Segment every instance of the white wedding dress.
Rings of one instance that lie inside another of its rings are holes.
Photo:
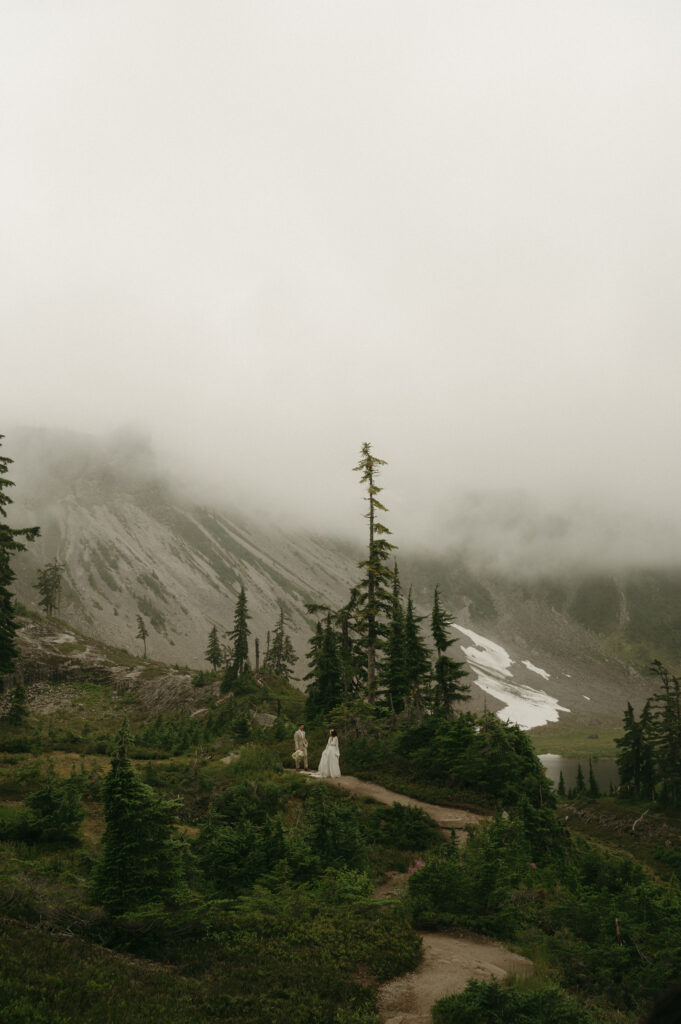
[[[318,774],[322,777],[340,777],[341,773],[339,763],[339,755],[340,757],[338,737],[330,737],[320,759],[318,770]]]

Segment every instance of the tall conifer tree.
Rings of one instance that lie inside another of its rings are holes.
[[[283,608],[280,608],[280,615],[274,630],[271,642],[268,647],[264,662],[264,668],[276,675],[288,680],[295,664],[298,659],[293,648],[292,642],[285,628],[285,616]]]
[[[249,646],[248,639],[250,632],[248,625],[249,614],[248,614],[246,594],[243,586],[241,586],[235,609],[233,628],[229,635],[232,642],[232,665],[237,676],[243,672],[248,663]]]
[[[217,628],[214,624],[209,633],[208,644],[205,654],[206,659],[215,672],[223,662],[223,653],[218,636]]]
[[[385,645],[385,655],[380,674],[380,680],[388,695],[394,711],[398,713],[404,710],[409,691],[405,651],[405,616],[401,594],[401,587],[398,568],[396,562],[393,569],[392,608]]]
[[[144,659],[147,655],[147,651],[146,642],[149,635],[146,625],[142,616],[138,614],[137,619],[138,630],[135,638],[142,639],[143,644]]]
[[[237,600],[234,613],[233,628],[228,635],[231,641],[232,656],[230,662],[226,666],[221,686],[223,693],[238,687],[239,680],[245,674],[248,667],[249,645],[248,638],[251,634],[247,624],[250,617],[248,613],[246,594],[242,584]]]
[[[309,657],[310,671],[305,678],[310,680],[307,692],[306,715],[313,719],[318,719],[342,702],[343,695],[341,662],[339,657],[337,637],[332,625],[331,614],[328,613],[323,627],[318,623],[316,632],[310,644],[310,652]]]
[[[654,740],[656,761],[664,798],[675,806],[681,804],[681,681],[656,659],[651,666],[652,672],[657,675],[661,683],[661,690],[655,694],[651,700],[652,713],[651,717]]]
[[[153,900],[170,896],[177,888],[181,875],[181,864],[178,845],[174,837],[174,829],[179,801],[162,799],[141,780],[133,768],[128,755],[131,738],[126,721],[119,734],[110,772],[104,781],[103,793],[106,828],[102,841],[103,856],[95,872],[94,889],[95,898],[113,914],[124,913]]]
[[[616,759],[621,786],[629,789],[636,798],[643,794],[650,799],[654,785],[654,752],[650,713],[650,702],[647,702],[638,722],[637,723],[632,705],[628,702],[624,715],[623,725],[624,729],[623,736],[615,739],[619,752]]]
[[[46,616],[51,616],[54,611],[58,610],[61,592],[61,585],[64,566],[55,559],[38,571],[35,587],[41,595],[39,605],[44,609]]]
[[[0,675],[12,672],[17,654],[15,641],[16,629],[14,616],[13,597],[10,587],[15,578],[10,562],[12,555],[27,549],[21,538],[26,541],[33,541],[39,534],[39,527],[13,529],[0,520]],[[0,516],[3,521],[6,517],[6,506],[11,504],[11,499],[7,493],[8,488],[14,486],[13,482],[5,477],[13,460],[5,456],[0,456]],[[4,435],[0,435],[1,442]]]
[[[464,663],[455,661],[447,656],[446,652],[453,642],[449,635],[449,628],[453,619],[440,606],[439,589],[436,585],[434,593],[433,606],[431,618],[431,630],[436,652],[436,657],[433,674],[435,687],[434,694],[437,707],[448,717],[451,713],[452,702],[470,699],[470,685],[459,682],[468,674]]]
[[[586,784],[582,767],[580,762],[577,769],[575,790],[576,794],[584,793],[586,790]]]
[[[405,672],[408,692],[417,705],[421,704],[422,694],[431,674],[431,664],[429,652],[421,632],[420,624],[423,618],[415,613],[411,589],[410,589],[407,602],[404,627],[404,644]]]
[[[378,514],[388,510],[377,497],[383,489],[376,484],[381,467],[388,463],[372,454],[370,443],[365,442],[361,449],[361,458],[354,470],[361,473],[361,483],[366,484],[369,509],[365,515],[369,524],[368,556],[358,564],[365,574],[359,585],[359,617],[366,654],[367,690],[370,701],[375,699],[377,663],[377,653],[386,630],[385,621],[390,615],[392,604],[391,584],[392,572],[387,564],[391,552],[396,547],[386,539],[391,531],[377,518]]]

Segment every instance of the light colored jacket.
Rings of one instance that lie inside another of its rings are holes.
[[[298,729],[294,735],[294,744],[296,750],[306,751],[308,745],[308,741],[303,730]]]

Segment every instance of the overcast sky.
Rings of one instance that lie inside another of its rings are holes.
[[[426,523],[435,508],[470,491],[521,492],[550,503],[590,499],[621,515],[641,508],[673,519],[681,502],[679,439],[681,364],[681,6],[677,0],[279,0],[22,1],[3,5],[0,36],[0,327],[3,420],[101,433],[131,426],[147,434],[155,446],[232,489],[252,489],[273,508],[301,510],[331,524],[356,509],[358,481],[351,471],[364,439],[387,461],[384,497],[399,522]]]

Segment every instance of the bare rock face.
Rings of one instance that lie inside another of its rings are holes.
[[[283,607],[287,618],[287,629],[299,659],[299,678],[306,674],[305,653],[316,622],[305,610],[306,603],[341,605],[356,577],[356,559],[323,541],[301,533],[286,532],[274,524],[260,525],[235,515],[193,504],[156,479],[132,474],[101,464],[93,455],[89,460],[64,464],[57,479],[49,464],[37,467],[17,491],[12,513],[15,520],[41,526],[41,535],[16,562],[16,596],[27,608],[37,608],[38,594],[34,586],[38,569],[55,558],[64,566],[59,615],[83,633],[142,655],[136,616],[141,615],[148,630],[147,649],[150,657],[172,664],[206,667],[205,653],[211,628],[215,625],[221,642],[227,644],[241,585],[247,593],[253,662],[256,637],[263,655]]]
[[[0,713],[4,712],[9,704],[12,683],[20,679],[26,684],[29,706],[34,714],[47,714],[58,711],[60,707],[71,706],[80,699],[78,691],[72,684],[82,682],[111,687],[118,696],[133,694],[137,702],[150,711],[161,712],[181,708],[191,711],[208,696],[217,694],[219,683],[208,684],[199,690],[192,684],[192,674],[155,662],[141,662],[123,650],[108,647],[69,628],[56,626],[54,622],[21,619],[17,637],[19,656],[14,677],[9,679],[10,685],[0,699]]]

